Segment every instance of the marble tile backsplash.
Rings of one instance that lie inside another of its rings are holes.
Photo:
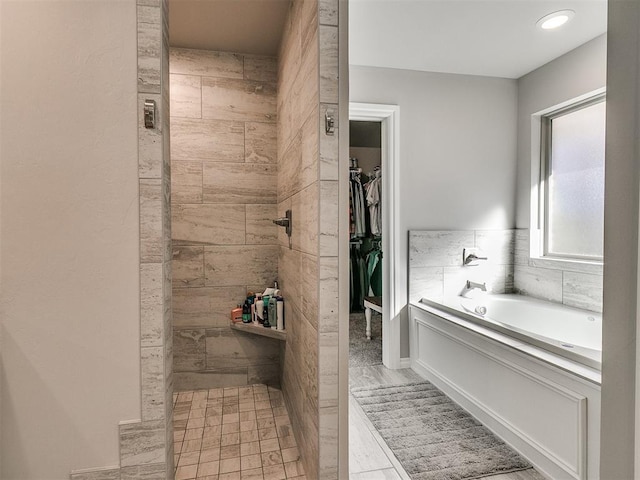
[[[484,283],[495,293],[507,293],[516,292],[553,302],[597,312],[602,312],[602,269],[586,268],[584,264],[565,262],[555,267],[529,256],[529,231],[525,229],[512,230],[484,231],[411,231],[409,249],[409,287],[410,301],[419,301],[423,296],[438,300],[450,295],[459,293],[466,280]],[[462,266],[462,248],[477,247],[481,254],[488,257],[487,261],[478,262],[478,266]]]
[[[258,337],[258,341],[229,328],[230,310],[243,300],[248,291],[261,291],[278,277],[278,232],[271,220],[277,217],[277,109],[277,58],[222,52],[174,48],[170,53],[171,107],[172,254],[174,383],[176,391],[262,383],[279,386],[279,341]]]
[[[529,246],[530,242],[528,229],[517,229],[516,234],[516,247],[514,260],[515,268],[514,289],[527,295],[574,307],[602,313],[602,297],[603,281],[602,268],[586,268],[584,264],[565,262],[561,265],[549,269],[550,264],[529,256]]]
[[[467,280],[479,283],[486,283],[488,289],[496,293],[511,292],[513,287],[513,256],[515,248],[515,234],[513,230],[478,231],[409,231],[409,301],[419,301],[423,296],[440,301],[443,297],[459,294]],[[464,249],[477,248],[479,256],[487,257],[487,260],[478,261],[476,266],[463,266],[463,251]]]

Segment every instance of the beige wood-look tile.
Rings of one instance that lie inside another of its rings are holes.
[[[260,445],[259,441],[255,441],[253,442],[245,443],[241,443],[240,447],[242,456],[248,455],[259,454],[260,452]]]
[[[221,473],[218,478],[217,480],[241,480],[241,475],[239,471],[234,472],[226,473]]]
[[[163,275],[162,264],[152,263],[147,264],[143,263],[140,266],[140,290],[141,340],[141,346],[158,346],[162,345],[164,332],[163,319]]]
[[[241,470],[249,470],[259,468],[263,467],[262,466],[261,456],[258,453],[253,455],[247,455],[241,457]]]
[[[214,119],[249,121],[276,122],[276,83],[206,77],[202,77],[202,117]]]
[[[326,103],[338,103],[338,28],[333,26],[327,26],[321,25],[319,29],[320,47],[320,101]]]
[[[257,245],[255,246],[223,246],[205,247],[205,283],[209,286],[252,285],[271,285],[277,276],[278,256],[279,246]],[[247,265],[251,265],[252,269],[247,269]]]
[[[299,175],[299,168],[302,162],[302,139],[299,133],[293,139],[289,146],[278,159],[277,197],[279,202],[283,201],[299,191],[301,182]]]
[[[276,189],[278,176],[276,165],[266,164],[251,164],[220,163],[216,164],[203,164],[203,198],[205,203],[265,204],[276,203],[277,199]]]
[[[225,459],[220,461],[220,474],[238,471],[242,470],[241,469],[240,457]]]
[[[220,456],[221,450],[218,446],[217,448],[203,449],[200,453],[200,461],[204,463],[205,462],[220,461]]]
[[[219,472],[220,462],[216,461],[212,461],[210,462],[200,462],[198,466],[197,478],[201,478],[206,477],[212,475],[218,475]]]
[[[264,478],[262,472],[262,468],[255,468],[257,469],[246,470],[242,470],[241,473],[241,480],[263,480]]]
[[[338,26],[338,0],[319,0],[319,23],[322,25],[331,25]]]
[[[294,462],[298,460],[299,460],[300,456],[299,451],[297,447],[292,447],[290,448],[282,449],[281,454],[283,462],[284,463]]]
[[[230,312],[245,295],[245,289],[241,286],[225,287],[174,288],[172,300],[173,322],[175,327],[224,327],[228,325],[230,320]]]
[[[244,161],[250,163],[268,163],[272,164],[277,163],[277,125],[274,123],[250,122],[245,122],[245,144]]]
[[[241,412],[239,414],[239,418],[241,422],[250,421],[255,421],[256,417],[255,410],[251,411]]]
[[[275,439],[271,439],[260,441],[260,445],[261,453],[265,453],[273,451],[279,450],[280,448],[279,442],[277,438],[273,438]]]
[[[301,252],[313,255],[318,255],[319,248],[318,237],[318,230],[319,186],[316,182],[292,197],[292,222],[294,222],[292,236],[293,247],[299,249]]]
[[[253,55],[244,55],[244,80],[251,80],[274,83],[278,82],[277,76],[278,66],[276,57]]]
[[[301,461],[292,462],[284,463],[284,467],[286,474],[286,478],[290,478],[298,476],[305,474],[303,465]]]
[[[191,452],[182,454],[177,464],[178,466],[197,465],[200,459],[200,450],[195,452]]]
[[[339,142],[339,126],[340,122],[338,105],[334,104],[328,104],[324,103],[320,105],[319,121],[323,122],[326,114],[329,112],[334,119],[335,125],[335,131],[334,135],[327,135],[324,131],[320,132],[319,148],[320,166],[320,180],[338,180],[339,168],[338,154],[339,150],[338,144]]]
[[[174,245],[194,245],[198,244],[211,245],[221,244],[225,245],[236,244],[243,244],[245,240],[245,205],[237,205],[186,204],[187,205],[174,205],[172,209],[172,235]]]
[[[186,287],[191,286],[195,287],[204,285],[204,252],[203,247],[199,246],[194,247],[190,246],[177,246],[173,248],[172,271],[172,282],[174,287]]]
[[[277,204],[271,204],[261,205],[249,204],[246,207],[246,244],[266,244],[273,245],[277,243],[278,239],[278,226],[273,223],[277,216]]]
[[[189,161],[177,161],[172,163],[171,178],[171,199],[172,203],[202,203],[202,163]]]
[[[297,101],[292,114],[294,128],[305,123],[310,119],[312,115],[317,115],[317,111],[319,102],[319,81],[318,46],[315,47],[306,52],[302,59],[301,67],[294,86],[297,97]]]
[[[181,466],[178,466],[175,476],[175,480],[186,480],[195,479],[197,473],[198,465]]]
[[[240,431],[240,426],[238,421],[237,423],[227,424],[223,424],[222,429],[222,434],[235,433],[239,433]]]
[[[301,254],[301,261],[300,285],[301,291],[300,305],[303,315],[310,320],[315,329],[317,328],[318,314],[318,257],[313,255]]]
[[[281,463],[280,465],[275,465],[267,466],[263,467],[264,480],[282,480],[287,478],[284,467]]]
[[[220,451],[220,459],[224,459],[235,458],[240,456],[240,444],[233,444],[221,446]]]
[[[287,436],[289,437],[280,437],[279,440],[280,448],[283,449],[289,448],[293,447],[297,445],[296,442],[295,437],[291,436]]]
[[[171,117],[202,118],[202,92],[201,77],[197,76],[172,74],[170,77],[170,88],[171,92],[170,97],[171,102],[170,107]]]
[[[240,437],[241,443],[250,443],[255,442],[260,440],[259,438],[259,434],[257,429],[253,430],[249,430],[241,431],[240,433]]]
[[[318,107],[316,103],[311,113],[305,120],[301,130],[301,162],[298,168],[298,184],[301,189],[318,181],[319,153],[319,138]]]
[[[170,49],[170,73],[179,74],[233,78],[243,78],[243,55],[240,54],[205,50],[178,48],[174,47]]]
[[[171,155],[172,161],[179,160],[201,160],[207,162],[245,162],[245,127],[243,122],[223,120],[214,120],[171,117]]]
[[[262,453],[261,456],[261,462],[263,467],[267,467],[277,465],[283,465],[283,457],[281,451],[277,450],[277,451]]]
[[[165,412],[164,367],[164,349],[162,346],[144,347],[140,348],[141,362],[142,420],[146,421],[151,420],[156,420],[164,418]]]
[[[301,53],[303,56],[314,50],[317,50],[318,11],[319,9],[317,0],[308,0],[300,3],[299,13],[301,28]]]
[[[147,92],[160,93],[161,83],[161,40],[162,32],[160,23],[156,21],[151,22],[147,21],[137,21],[137,41],[138,59],[137,66],[138,88],[138,92]],[[152,7],[138,10],[138,20],[142,14],[147,16],[146,20],[150,20],[149,16],[152,15],[160,19],[160,8]]]
[[[320,197],[319,201],[320,217],[320,237],[319,241],[320,255],[337,257],[339,240],[338,231],[339,207],[339,185],[337,181],[322,180],[320,183]]]
[[[157,179],[141,179],[139,183],[140,193],[140,261],[143,263],[159,263],[163,261],[164,250],[163,245],[162,207],[163,198],[161,180]]]

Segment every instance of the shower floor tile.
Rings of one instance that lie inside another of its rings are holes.
[[[174,426],[175,480],[283,480],[287,479],[306,480],[288,415],[283,400],[281,390],[259,384],[245,387],[232,387],[174,393]]]

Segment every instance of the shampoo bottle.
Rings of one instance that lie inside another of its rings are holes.
[[[269,319],[269,304],[265,302],[264,306],[263,315],[263,326],[266,328],[271,328],[271,325]]]
[[[257,299],[255,305],[256,318],[255,321],[261,324],[264,322],[263,317],[263,311],[264,303],[262,297],[258,294]]]
[[[251,309],[250,305],[249,300],[245,300],[245,301],[242,308],[242,322],[246,324],[247,323],[251,323]]]
[[[270,298],[269,305],[269,314],[270,324],[277,328],[277,297],[273,296]]]
[[[285,328],[284,317],[284,300],[282,296],[278,296],[277,299],[277,311],[276,315],[277,323],[277,330],[284,330]]]

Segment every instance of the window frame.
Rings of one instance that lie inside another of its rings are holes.
[[[540,158],[539,162],[540,176],[538,183],[538,195],[539,201],[537,222],[539,235],[538,242],[538,248],[534,249],[532,238],[532,256],[540,260],[577,262],[595,264],[602,264],[603,256],[560,254],[549,252],[549,218],[548,214],[549,208],[549,177],[553,166],[552,150],[553,128],[553,120],[566,115],[606,101],[606,91],[601,91],[585,98],[568,103],[559,108],[555,108],[540,115]]]

